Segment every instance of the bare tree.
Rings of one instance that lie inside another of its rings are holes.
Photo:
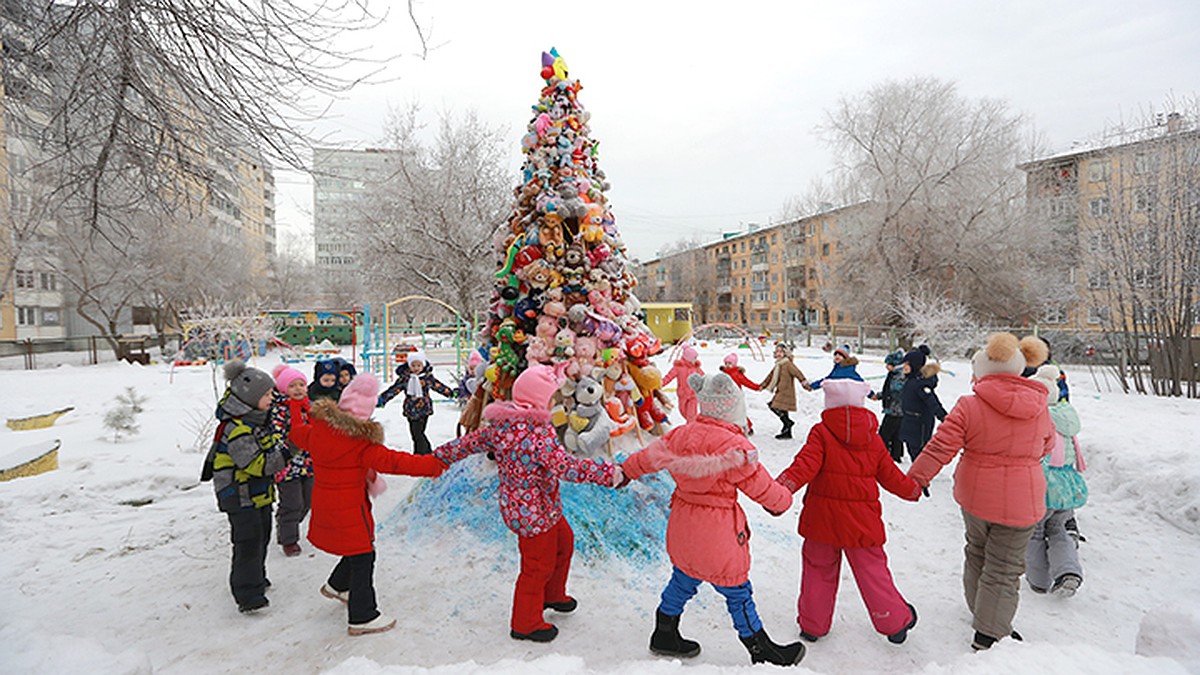
[[[416,107],[401,111],[393,110],[386,125],[386,146],[401,151],[393,175],[380,178],[371,195],[359,205],[366,225],[360,234],[359,261],[372,286],[430,295],[448,303],[468,318],[488,300],[482,290],[493,286],[492,233],[510,207],[513,178],[505,168],[506,143],[500,130],[486,127],[472,112],[459,117],[444,114],[431,140],[423,140]]]
[[[1109,335],[1110,341],[1124,355],[1117,367],[1123,388],[1165,396],[1200,397],[1200,337],[1195,337],[1200,323],[1200,125],[1200,105],[1195,100],[1170,104],[1171,114],[1158,119],[1142,118],[1108,131],[1108,145],[1095,160],[1103,192],[1091,196],[1085,227],[1081,227],[1083,271],[1087,276],[1092,312]],[[1138,366],[1148,357],[1150,370]]]
[[[1047,286],[1036,274],[1046,267],[1038,257],[1053,251],[1041,245],[1023,206],[1024,181],[1015,165],[1027,149],[1024,118],[1011,112],[1003,101],[988,99],[971,100],[960,95],[953,84],[925,77],[885,83],[855,97],[843,98],[831,112],[820,131],[838,157],[838,167],[821,195],[842,194],[839,206],[865,200],[869,203],[838,223],[841,255],[830,266],[825,300],[868,320],[897,320],[891,311],[900,290],[919,284],[933,293],[960,302],[980,316],[1015,322],[1028,316]]]

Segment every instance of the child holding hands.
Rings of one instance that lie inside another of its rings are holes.
[[[757,613],[748,576],[750,567],[749,526],[738,501],[739,490],[777,516],[791,507],[791,495],[758,464],[756,447],[744,436],[745,406],[742,390],[724,372],[708,377],[693,374],[688,381],[697,394],[699,414],[691,422],[672,430],[626,460],[621,468],[631,480],[666,468],[676,482],[666,536],[666,547],[674,569],[656,612],[656,626],[649,643],[654,654],[690,658],[700,653],[700,645],[679,635],[678,622],[687,602],[694,596],[701,582],[708,581],[725,599],[736,630],[753,663],[767,662],[779,665],[797,665],[805,653],[803,644],[777,645],[769,638]]]
[[[395,626],[396,620],[378,611],[373,577],[376,556],[373,544],[375,530],[367,484],[378,473],[420,476],[439,476],[446,466],[434,457],[422,457],[390,449],[383,444],[383,426],[369,418],[374,410],[379,388],[378,380],[369,372],[355,377],[343,391],[338,401],[320,400],[313,404],[309,424],[294,425],[289,436],[294,445],[311,453],[314,467],[313,509],[308,538],[317,548],[341,558],[320,591],[323,596],[348,604],[348,634],[354,636],[387,631]]]
[[[798,621],[802,638],[814,642],[831,629],[843,555],[848,560],[875,629],[895,644],[903,643],[917,621],[917,613],[895,587],[883,547],[886,539],[879,498],[879,485],[903,499],[917,501],[921,488],[897,468],[876,430],[876,416],[863,406],[871,387],[862,381],[838,378],[824,381],[825,408],[820,422],[813,426],[803,447],[776,480],[792,493],[808,484],[799,523],[799,533],[803,538],[801,587],[798,602]]]
[[[419,455],[427,455],[431,453],[431,445],[425,433],[429,418],[434,412],[433,402],[429,393],[430,389],[448,398],[454,398],[458,395],[455,390],[440,382],[434,375],[424,352],[417,350],[409,354],[405,363],[398,365],[395,370],[398,379],[380,395],[377,405],[383,407],[400,392],[404,392],[403,416],[407,419],[413,444],[413,453]]]
[[[499,498],[501,514],[507,526],[517,535],[521,567],[514,591],[510,635],[514,639],[548,643],[557,637],[558,628],[543,618],[545,608],[568,614],[576,609],[577,601],[565,592],[574,546],[574,534],[562,511],[559,480],[615,486],[623,480],[620,468],[609,462],[599,462],[571,455],[558,441],[556,430],[551,421],[550,400],[559,385],[551,366],[530,366],[517,377],[512,387],[512,400],[492,403],[482,413],[489,424],[433,450],[434,456],[448,464],[480,452],[493,452],[499,473]]]
[[[299,534],[300,524],[310,511],[313,482],[312,460],[309,453],[296,447],[288,440],[292,457],[285,468],[276,473],[275,479],[279,496],[279,508],[276,515],[277,539],[287,557],[300,555]],[[307,384],[305,376],[297,370],[281,363],[273,369],[276,389],[284,398],[276,407],[278,427],[285,438],[293,427],[306,423],[310,405],[307,393]]]

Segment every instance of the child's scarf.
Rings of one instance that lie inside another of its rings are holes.
[[[420,398],[424,396],[424,388],[420,374],[410,373],[409,381],[408,382],[406,392],[408,396],[413,397]]]

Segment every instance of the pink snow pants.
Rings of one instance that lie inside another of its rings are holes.
[[[869,612],[874,629],[884,635],[892,635],[906,627],[913,618],[906,602],[895,586],[887,564],[887,557],[882,547],[841,548],[805,538],[802,547],[803,560],[800,593],[798,601],[798,621],[801,631],[818,637],[826,635],[831,628],[839,583],[841,560],[843,553],[849,563],[862,598]]]

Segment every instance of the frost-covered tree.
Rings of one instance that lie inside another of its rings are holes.
[[[820,132],[838,159],[834,175],[821,187],[822,199],[841,205],[867,203],[839,222],[840,256],[831,264],[824,291],[827,301],[867,320],[896,320],[891,311],[900,292],[916,285],[968,307],[978,316],[1013,322],[1028,317],[1047,288],[1043,275],[1054,247],[1045,246],[1024,208],[1024,178],[1015,165],[1029,152],[1026,121],[1000,100],[966,98],[952,83],[926,78],[882,83],[859,95],[844,98],[829,112]]]
[[[379,299],[389,299],[408,294],[427,294],[453,306],[466,318],[486,302],[480,290],[492,286],[491,233],[504,218],[512,198],[512,177],[505,166],[507,149],[502,131],[487,126],[472,113],[443,115],[431,135],[421,127],[417,108],[391,111],[386,126],[384,145],[399,152],[392,175],[380,177],[370,194],[354,207],[360,210],[364,225],[359,235],[358,257],[365,281]]]
[[[116,397],[113,406],[106,413],[103,420],[103,425],[113,433],[115,442],[119,441],[122,436],[129,436],[137,434],[141,429],[136,417],[144,411],[144,404],[149,399],[138,394],[134,387],[126,387],[125,392]]]

